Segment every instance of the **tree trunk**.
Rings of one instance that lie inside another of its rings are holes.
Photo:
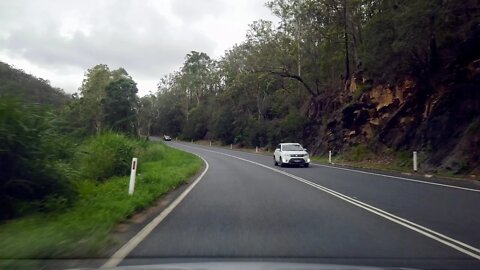
[[[187,122],[189,119],[189,105],[190,95],[191,97],[189,89],[187,87],[186,92],[186,109],[185,114]]]
[[[99,135],[101,131],[101,121],[97,119],[95,121],[95,126],[96,134]]]
[[[151,126],[152,124],[151,125],[151,120],[149,120],[147,126],[147,137],[150,137]]]
[[[435,28],[435,17],[431,15],[430,20],[431,35],[430,38],[430,66],[432,70],[432,71],[436,71],[439,65],[439,59],[437,46]]]
[[[347,81],[348,80],[350,76],[349,57],[348,35],[347,28],[347,2],[348,1],[344,0],[343,10],[343,14],[344,32],[345,52],[345,81]]]

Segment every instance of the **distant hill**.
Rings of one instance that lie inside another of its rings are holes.
[[[6,63],[0,61],[0,96],[11,95],[19,96],[30,102],[48,105],[59,106],[64,104],[71,98],[61,89],[52,87],[49,82],[45,80],[26,73],[22,70],[16,69]]]

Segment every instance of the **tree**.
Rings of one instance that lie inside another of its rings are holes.
[[[364,61],[365,67],[370,76],[387,80],[399,79],[397,74],[409,74],[424,82],[428,81],[433,72],[440,67],[442,60],[439,55],[439,49],[446,46],[451,47],[465,39],[468,34],[480,21],[480,12],[478,12],[478,1],[462,1],[446,0],[442,1],[430,0],[395,1],[385,1],[369,1],[365,13],[363,38],[364,42],[361,47],[361,56]]]
[[[104,107],[107,97],[107,93],[106,88],[113,82],[123,79],[133,81],[131,77],[123,67],[112,71],[106,64],[99,64],[85,71],[85,75],[80,89],[80,95],[74,96],[68,107],[64,108],[65,116],[69,121],[69,126],[79,135],[88,135],[97,134],[106,129],[112,128],[111,123],[105,123],[106,119],[110,119],[112,115],[106,116]],[[84,132],[78,132],[82,130]]]
[[[182,77],[186,81],[184,85],[186,87],[187,97],[190,98],[195,97],[196,101],[196,105],[199,105],[201,97],[207,93],[210,89],[208,84],[208,77],[213,66],[213,63],[209,56],[206,53],[193,51],[191,53],[187,54],[186,59],[182,68]]]
[[[138,91],[136,84],[132,79],[123,77],[108,84],[106,88],[106,95],[102,102],[103,111],[105,115],[105,122],[107,126],[113,130],[133,135],[137,134],[136,118],[138,102],[136,94]]]
[[[80,102],[81,110],[81,116],[85,122],[85,127],[90,134],[99,133],[103,127],[103,113],[101,104],[106,95],[106,91],[105,90],[107,86],[111,81],[111,73],[107,65],[99,64],[90,69],[85,73],[85,77],[79,90],[82,98]]]
[[[155,95],[150,94],[140,98],[139,103],[137,122],[137,126],[140,134],[146,135],[148,137],[150,136],[154,119],[158,118],[158,110],[157,106],[158,104]]]

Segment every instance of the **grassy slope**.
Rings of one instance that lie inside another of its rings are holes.
[[[116,177],[102,183],[87,180],[79,182],[80,197],[75,205],[62,213],[42,214],[34,215],[11,221],[0,225],[0,237],[2,244],[0,248],[0,265],[9,266],[9,260],[15,258],[31,259],[36,258],[53,258],[94,256],[111,242],[109,235],[112,229],[117,223],[130,216],[137,210],[148,206],[162,195],[179,185],[195,174],[202,166],[203,162],[197,156],[168,147],[160,143],[151,143],[143,159],[152,161],[142,163],[142,159],[139,159],[139,167],[134,196],[127,196],[129,177]]]
[[[419,168],[418,172],[413,172],[413,161],[410,153],[404,152],[400,152],[395,155],[389,154],[385,154],[384,156],[374,157],[351,158],[348,154],[333,156],[332,161],[335,165],[347,166],[355,168],[370,169],[389,172],[398,172],[408,174],[428,175],[436,177],[445,178],[453,180],[480,180],[480,175],[462,174],[456,174],[451,171],[444,170],[428,171],[424,171],[422,168],[422,164],[426,158],[424,153],[418,153],[418,164]],[[328,164],[328,156],[312,156],[312,161],[324,164]]]

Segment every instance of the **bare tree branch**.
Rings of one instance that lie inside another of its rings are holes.
[[[263,72],[279,76],[285,78],[293,79],[301,83],[306,90],[314,97],[318,96],[318,94],[312,90],[312,89],[301,77],[296,74],[293,74],[289,72],[285,69],[280,70],[282,71],[268,70],[257,70],[252,72],[256,73]]]

